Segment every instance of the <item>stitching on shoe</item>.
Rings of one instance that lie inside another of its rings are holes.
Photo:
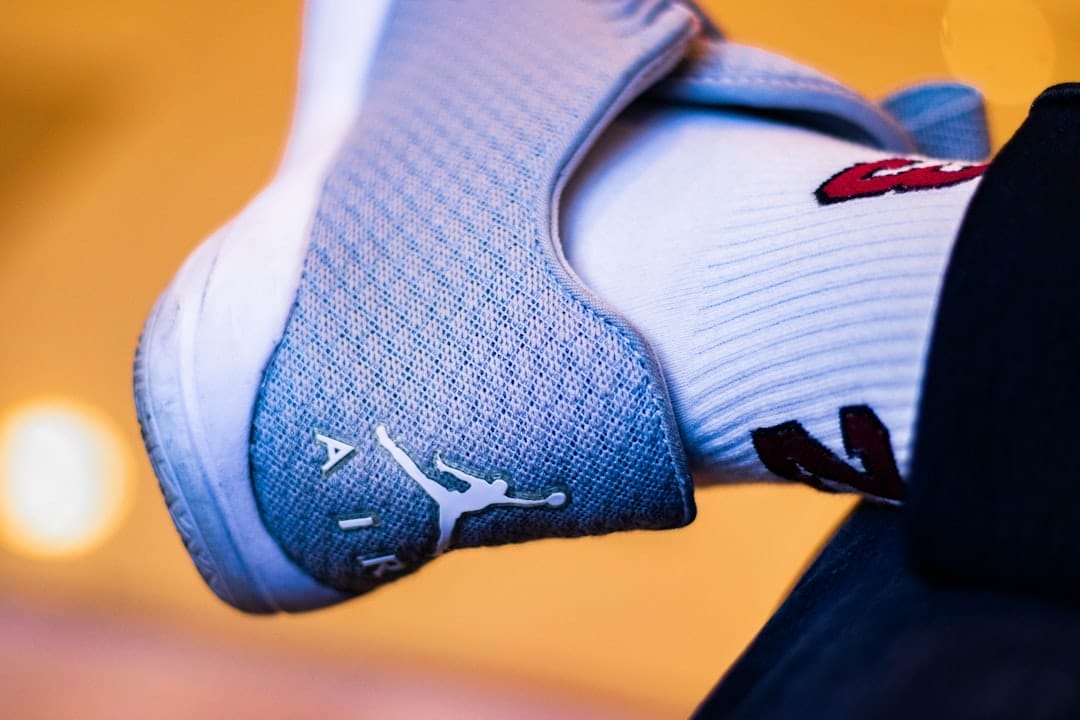
[[[668,474],[668,481],[675,484],[682,502],[684,522],[692,520],[695,514],[694,504],[686,483],[680,480],[680,469],[689,477],[688,462],[678,460],[681,440],[673,438],[674,416],[662,402],[657,385],[652,376],[652,369],[662,372],[657,363],[650,363],[647,354],[635,345],[648,347],[643,340],[614,318],[600,311],[586,299],[585,294],[556,257],[557,217],[552,217],[549,226],[536,232],[536,241],[546,262],[547,273],[582,309],[611,329],[640,370],[652,410],[651,419],[658,424],[664,437],[668,459],[674,470]],[[687,40],[696,32],[697,20],[684,8],[665,0],[662,12],[656,12],[652,19],[653,24],[669,11],[682,11],[687,13],[686,30],[669,45],[661,47],[653,55],[643,59],[636,72],[628,75],[622,87],[617,89],[612,102],[600,117],[595,120],[583,139],[572,148],[556,174],[554,187],[548,191],[548,205],[549,215],[558,208],[565,183],[598,136],[623,107],[633,101],[636,96],[628,96],[633,87],[647,84],[646,78],[684,55]]]

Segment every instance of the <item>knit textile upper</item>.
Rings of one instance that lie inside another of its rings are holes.
[[[957,82],[937,82],[916,85],[894,93],[883,100],[882,107],[898,120],[917,143],[920,151],[933,157],[977,161],[987,159],[991,151],[984,101],[981,94],[972,87]]]
[[[670,2],[575,2],[571,0],[427,2],[399,1],[387,25],[363,110],[329,174],[314,223],[296,302],[279,346],[267,368],[253,418],[251,460],[254,489],[265,525],[291,558],[316,578],[343,591],[361,592],[413,570],[444,549],[630,529],[679,527],[694,518],[692,488],[660,372],[640,338],[570,277],[555,238],[558,193],[580,156],[615,113],[678,62],[698,25],[689,9]]]
[[[931,157],[975,161],[987,158],[990,149],[983,96],[974,88],[958,82],[929,82],[912,85],[885,98],[881,103],[873,103],[841,83],[813,69],[763,49],[698,36],[688,49],[687,56],[677,69],[654,88],[650,96],[661,101],[764,112],[843,139],[897,153],[920,153]]]

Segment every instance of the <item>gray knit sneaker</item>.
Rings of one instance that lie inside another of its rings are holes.
[[[660,373],[640,337],[578,284],[562,259],[553,225],[562,184],[595,137],[622,107],[673,68],[700,27],[692,11],[674,2],[543,2],[397,3],[383,19],[370,7],[352,11],[385,24],[377,55],[356,60],[353,77],[370,77],[363,106],[341,107],[340,135],[291,163],[247,212],[197,250],[159,301],[145,329],[136,362],[136,401],[147,445],[176,525],[205,579],[222,599],[246,611],[300,610],[329,604],[404,575],[451,548],[684,525],[694,517],[692,487]],[[332,38],[343,22],[320,28],[315,16],[312,31]],[[304,208],[294,199],[305,194],[318,204]]]
[[[812,71],[765,52],[720,41],[689,6],[672,0],[470,0],[433,4],[406,0],[311,6],[305,45],[320,51],[305,58],[296,123],[282,170],[242,214],[195,251],[161,298],[147,323],[135,364],[136,403],[147,446],[175,522],[203,577],[221,598],[246,611],[302,610],[322,606],[374,589],[455,548],[683,525],[694,519],[692,486],[663,377],[649,348],[628,324],[581,285],[563,259],[558,233],[559,195],[578,163],[618,112],[651,87],[651,101],[763,109],[875,147],[910,153],[934,144],[961,149],[975,134],[957,131],[977,116],[971,111],[929,117],[930,99],[968,89],[930,85],[898,97],[891,113]]]

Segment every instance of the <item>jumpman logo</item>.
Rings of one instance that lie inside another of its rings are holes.
[[[496,506],[537,507],[560,507],[568,500],[565,492],[553,492],[543,499],[521,498],[508,495],[509,485],[505,480],[498,478],[491,481],[472,475],[446,464],[436,451],[434,458],[438,472],[448,474],[466,483],[469,487],[466,491],[451,490],[424,473],[407,453],[390,438],[384,426],[380,424],[374,430],[380,445],[387,450],[400,467],[436,502],[439,510],[439,536],[434,555],[440,555],[448,549],[457,522],[465,513],[477,513]]]

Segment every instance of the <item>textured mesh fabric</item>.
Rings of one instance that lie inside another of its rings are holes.
[[[415,462],[415,471],[461,500],[474,484],[519,499],[561,498],[563,502],[522,507],[495,505],[454,518],[450,548],[634,529],[679,527],[693,519],[692,488],[659,371],[641,341],[623,322],[588,298],[563,268],[552,236],[553,198],[576,159],[613,113],[676,64],[697,27],[689,10],[670,2],[469,1],[449,3],[399,2],[389,19],[364,107],[327,180],[314,224],[294,310],[264,378],[253,421],[251,456],[254,489],[264,521],[287,554],[315,577],[340,589],[361,592],[415,569],[438,552],[445,509],[388,449],[387,441]],[[358,448],[325,477],[322,469],[329,452],[316,431]],[[363,527],[341,529],[341,517],[365,518]]]
[[[683,63],[650,94],[662,100],[715,107],[753,108],[781,114],[784,118],[851,141],[899,153],[919,152],[931,157],[976,161],[988,157],[990,149],[984,102],[979,91],[958,82],[931,82],[914,85],[892,94],[878,105],[822,73],[762,49],[701,37],[694,42]]]
[[[651,95],[662,100],[713,107],[731,107],[760,109],[782,116],[786,121],[799,123],[855,142],[898,152],[914,152],[917,148],[912,139],[894,117],[879,106],[838,82],[809,67],[762,49],[725,41],[720,42],[699,38],[692,45],[685,60]]]
[[[916,85],[893,94],[883,101],[883,107],[901,122],[916,141],[921,152],[933,157],[975,161],[986,159],[991,154],[984,99],[977,90],[961,83],[949,82],[937,82]]]

